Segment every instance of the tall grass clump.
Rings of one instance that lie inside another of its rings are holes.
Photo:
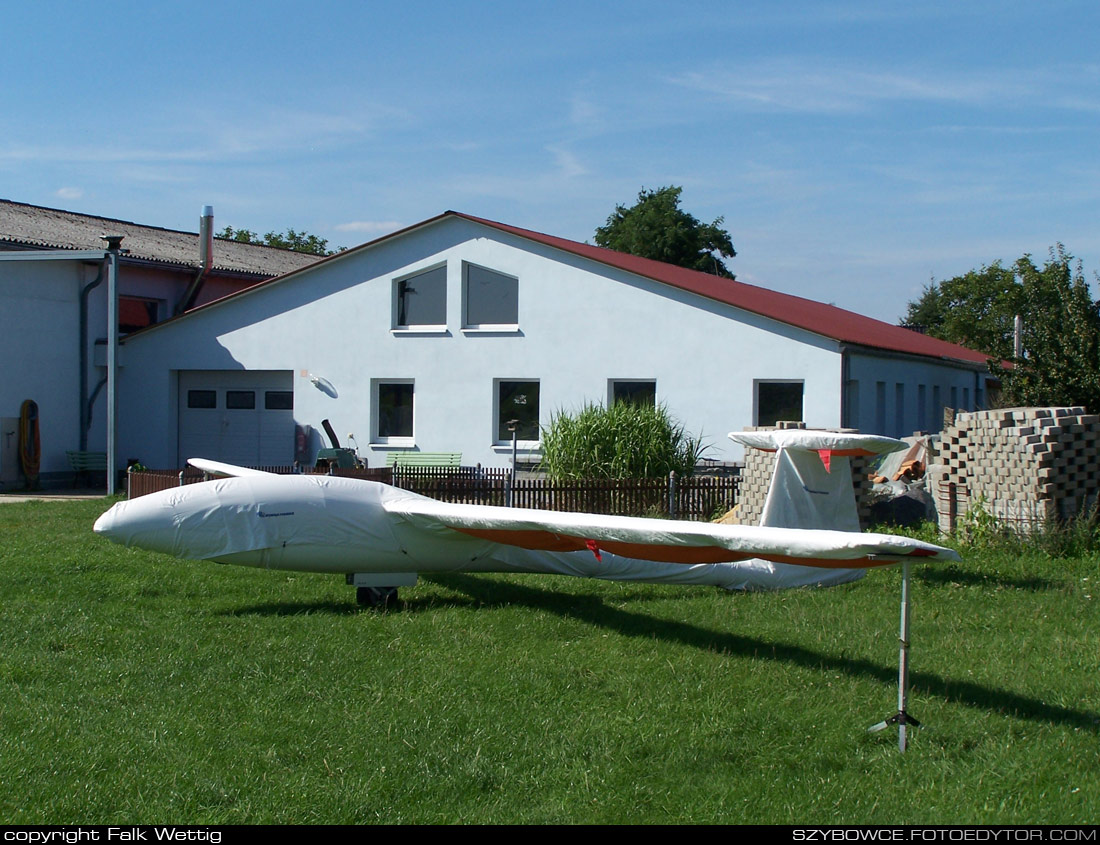
[[[679,475],[691,475],[705,448],[700,436],[690,435],[682,424],[675,420],[664,405],[650,405],[617,401],[608,407],[591,402],[575,413],[557,412],[541,433],[543,456],[540,468],[553,480],[588,478],[622,479],[631,478],[659,478],[674,470]]]

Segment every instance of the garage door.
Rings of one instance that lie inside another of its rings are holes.
[[[246,466],[271,465],[289,465],[294,461],[293,371],[180,371],[179,376],[179,465],[184,466],[187,458],[200,457]]]

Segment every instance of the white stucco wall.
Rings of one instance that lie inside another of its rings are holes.
[[[413,379],[415,384],[415,447],[424,451],[462,451],[464,463],[505,466],[511,456],[508,447],[494,446],[494,379],[540,381],[540,420],[545,425],[556,410],[576,408],[586,401],[606,401],[609,379],[656,379],[658,398],[693,432],[700,432],[714,446],[707,456],[729,460],[739,456],[724,435],[753,422],[753,379],[804,379],[804,418],[812,425],[839,426],[841,359],[836,342],[459,218],[446,218],[430,226],[324,262],[298,274],[134,336],[125,343],[121,381],[120,456],[140,457],[149,466],[175,465],[177,418],[175,373],[182,370],[250,369],[294,371],[295,420],[316,428],[328,417],[341,438],[354,431],[361,452],[376,466],[390,447],[372,446],[372,379]],[[519,325],[515,331],[471,331],[462,329],[462,262],[470,262],[519,279]],[[426,333],[393,331],[394,278],[445,262],[448,269],[446,331]],[[314,388],[302,372],[325,378],[336,389],[336,399]]]
[[[897,437],[907,436],[918,430],[938,432],[943,428],[943,411],[946,406],[960,410],[975,410],[981,402],[984,408],[986,374],[930,360],[869,354],[849,353],[848,424],[864,432]]]
[[[0,417],[19,417],[22,402],[30,398],[38,404],[43,455],[40,470],[43,474],[68,471],[65,449],[78,449],[79,414],[78,365],[79,309],[78,298],[84,271],[82,263],[71,261],[0,262],[0,348],[5,363],[4,374],[0,381]]]

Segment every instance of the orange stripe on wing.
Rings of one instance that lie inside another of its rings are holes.
[[[612,541],[597,541],[598,549],[624,557],[639,560],[690,565],[712,563],[725,563],[756,559],[763,559],[774,562],[828,568],[865,568],[895,564],[896,560],[864,556],[849,559],[801,558],[778,554],[741,552],[716,546],[684,546]],[[456,530],[475,537],[531,550],[566,552],[591,550],[591,540],[540,530],[482,529],[452,526]],[[925,555],[935,553],[917,549]]]

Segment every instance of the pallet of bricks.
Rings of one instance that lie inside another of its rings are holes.
[[[941,531],[952,531],[975,503],[981,501],[984,511],[1009,526],[1025,532],[1041,528],[1052,521],[1069,519],[1095,503],[1100,483],[1097,466],[1100,449],[1100,416],[1086,413],[1083,407],[1053,407],[1045,408],[1016,408],[958,413],[942,433],[939,460],[944,468],[935,490]]]
[[[774,470],[775,453],[750,448],[745,450],[745,461],[738,490],[738,503],[734,511],[722,520],[741,525],[758,525],[760,520]],[[863,457],[852,457],[850,461],[860,523],[863,528],[868,527],[870,514],[870,493],[873,485],[869,477],[870,460]],[[802,422],[780,422],[776,426],[744,427],[744,431],[768,431],[793,428],[806,429],[807,425]],[[857,429],[826,429],[843,433],[859,433]]]

